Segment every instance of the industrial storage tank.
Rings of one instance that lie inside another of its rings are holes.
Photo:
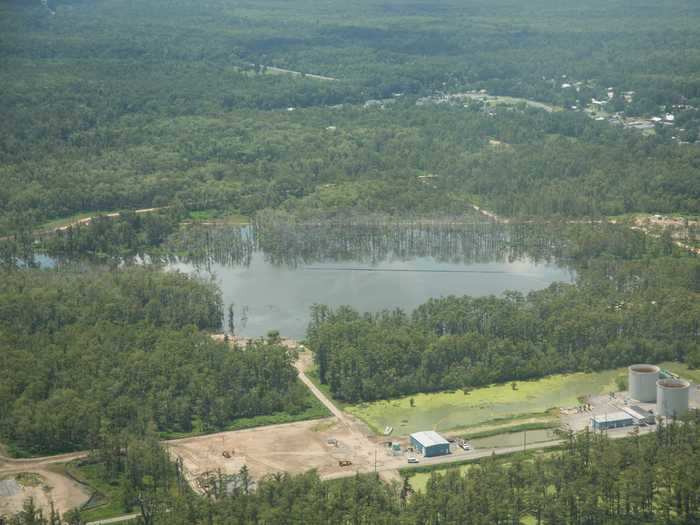
[[[628,371],[629,396],[633,399],[643,402],[655,402],[657,399],[657,381],[659,380],[660,370],[657,366],[645,364],[637,364],[629,367]]]
[[[657,382],[657,415],[663,417],[679,417],[684,415],[688,412],[689,404],[690,383],[681,379],[662,379]]]

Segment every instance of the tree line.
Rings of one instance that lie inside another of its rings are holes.
[[[17,149],[18,156],[8,154],[0,167],[0,235],[17,235],[23,230],[41,229],[44,222],[82,212],[94,215],[115,210],[167,206],[183,210],[214,210],[251,216],[265,209],[282,210],[299,216],[319,214],[338,216],[348,213],[402,215],[460,215],[473,202],[506,216],[597,217],[637,212],[660,213],[697,213],[700,208],[698,148],[679,146],[662,134],[651,137],[617,128],[576,113],[550,113],[530,108],[496,108],[488,113],[476,108],[431,106],[417,107],[414,100],[403,99],[385,110],[348,107],[341,109],[317,108],[287,112],[256,112],[240,110],[211,117],[188,115],[162,121],[139,117],[120,121],[119,129],[102,131],[111,136],[98,140],[86,139],[82,145],[52,143],[50,152],[38,147]]]
[[[178,273],[139,267],[112,270],[27,270],[3,272],[0,281],[0,436],[16,454],[42,454],[94,448],[102,435],[129,429],[140,435],[151,425],[161,434],[218,431],[240,419],[283,412],[297,414],[310,407],[308,393],[299,382],[292,364],[294,357],[274,340],[257,342],[251,346],[231,349],[227,343],[214,341],[206,331],[221,330],[223,311],[220,293],[214,284]]]

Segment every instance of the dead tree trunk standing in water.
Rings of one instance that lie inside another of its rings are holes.
[[[228,309],[228,328],[231,335],[231,336],[235,336],[235,320],[234,313],[235,315],[234,307],[234,303],[230,303]]]

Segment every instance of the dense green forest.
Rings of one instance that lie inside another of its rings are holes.
[[[15,456],[88,449],[104,480],[119,485],[124,509],[140,511],[143,524],[514,524],[527,517],[540,525],[699,524],[700,422],[660,426],[655,434],[616,441],[588,434],[570,436],[562,450],[550,456],[484,460],[461,475],[455,471],[430,479],[426,494],[411,494],[407,484],[388,484],[371,475],[323,484],[316,473],[272,476],[253,485],[246,470],[231,478],[220,476],[205,499],[194,495],[157,441],[161,437],[226,429],[259,416],[302,419],[324,411],[298,381],[292,355],[274,335],[243,348],[212,340],[209,332],[221,329],[224,307],[216,284],[148,265],[175,255],[244,262],[251,249],[243,234],[212,233],[194,247],[184,223],[195,217],[245,216],[262,229],[257,242],[278,263],[348,253],[351,243],[335,242],[348,218],[465,218],[476,205],[521,223],[560,228],[556,243],[544,238],[532,256],[558,258],[576,270],[576,281],[521,295],[434,298],[410,313],[396,310],[371,314],[316,306],[307,335],[323,381],[338,399],[354,402],[441,389],[457,389],[560,372],[602,369],[640,361],[679,360],[700,368],[700,263],[673,243],[670,233],[649,234],[597,223],[605,217],[637,213],[700,215],[700,3],[693,0],[360,0],[355,2],[292,0],[7,0],[0,2],[0,394],[0,439]],[[338,229],[311,242],[264,227],[269,216],[281,224],[338,222]],[[675,116],[642,132],[607,122],[613,113],[627,117]],[[61,525],[58,515],[45,516],[29,502],[11,525]],[[490,106],[480,99],[439,97],[470,91],[518,98]],[[404,242],[380,244],[371,229],[362,242],[378,254]],[[55,230],[57,224],[90,215],[92,223]],[[58,269],[35,268],[48,255]],[[65,517],[65,522],[82,525],[78,512]],[[601,106],[589,114],[580,110],[594,101]]]
[[[0,166],[3,183],[0,193],[6,234],[34,228],[44,221],[81,212],[169,205],[188,210],[218,209],[249,215],[266,208],[281,208],[297,213],[346,213],[350,210],[396,214],[463,213],[473,201],[507,215],[572,216],[599,216],[635,212],[700,211],[700,150],[672,144],[659,137],[645,137],[634,131],[624,131],[573,113],[550,114],[540,110],[496,110],[494,118],[478,110],[450,107],[417,107],[405,101],[385,110],[353,108],[329,111],[318,109],[279,113],[232,112],[216,117],[193,116],[124,122],[117,144],[110,139],[105,147],[88,144],[75,149],[68,147],[47,158],[38,148],[35,156],[22,148],[20,158],[9,159]],[[503,145],[492,147],[488,140],[499,140]]]
[[[607,87],[636,91],[636,112],[655,114],[676,105],[700,106],[698,33],[700,8],[690,0],[661,5],[655,2],[546,0],[516,4],[481,0],[433,3],[393,2],[328,3],[267,1],[259,5],[225,2],[86,0],[40,2],[14,0],[0,5],[0,63],[10,74],[0,78],[0,236],[38,228],[47,221],[77,213],[176,205],[192,210],[214,209],[249,214],[264,208],[343,210],[348,208],[393,213],[455,212],[474,200],[504,214],[589,216],[643,211],[699,213],[700,156],[696,147],[675,144],[666,128],[651,137],[590,119],[582,113],[510,108],[416,106],[416,95],[484,88],[493,93],[545,100],[566,107],[575,102],[559,85],[563,75],[586,82],[578,98],[604,97]],[[336,81],[278,73],[259,64],[328,75]],[[700,121],[696,109],[678,113],[678,124],[689,129]],[[392,96],[393,105],[364,107],[363,101]],[[490,147],[491,139],[500,141],[504,147]]]
[[[153,424],[159,432],[199,432],[223,429],[239,418],[285,412],[298,415],[313,405],[291,364],[294,357],[274,340],[233,351],[224,343],[214,341],[204,330],[220,330],[222,318],[221,294],[214,285],[176,273],[140,268],[115,271],[20,271],[2,274],[0,289],[0,436],[18,452],[44,453],[93,448],[103,436],[129,429],[137,435]]]
[[[348,307],[333,309],[320,305],[314,307],[308,333],[309,346],[313,348],[321,382],[327,384],[336,398],[352,402],[378,399],[431,390],[465,388],[516,379],[529,379],[553,373],[607,369],[638,362],[680,360],[700,367],[700,347],[697,336],[700,329],[700,265],[695,257],[665,255],[663,242],[645,238],[643,234],[618,227],[578,226],[569,229],[567,255],[573,258],[578,273],[576,284],[554,283],[549,288],[524,295],[510,291],[502,297],[447,297],[430,300],[411,313],[399,310],[362,314]]]
[[[206,498],[194,496],[183,486],[179,465],[168,465],[167,457],[153,440],[130,445],[128,456],[120,456],[113,466],[122,478],[126,504],[134,506],[148,525],[241,525],[255,523],[270,525],[314,524],[373,525],[513,525],[527,519],[539,525],[603,525],[648,524],[688,525],[700,522],[700,503],[697,487],[700,482],[700,424],[696,419],[682,423],[660,424],[655,433],[613,441],[604,434],[569,435],[560,451],[542,455],[517,455],[503,459],[493,457],[478,461],[463,473],[456,469],[433,473],[424,492],[413,493],[407,481],[386,483],[375,474],[358,476],[333,482],[321,482],[316,472],[293,476],[281,473],[269,476],[253,486],[245,468],[238,475],[215,478]],[[24,510],[10,525],[42,525],[48,523],[29,502]],[[71,525],[81,524],[79,514],[71,513],[65,521]]]

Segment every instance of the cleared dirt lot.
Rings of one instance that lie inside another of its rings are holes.
[[[89,498],[89,492],[79,484],[65,476],[52,472],[48,468],[36,468],[18,469],[13,472],[4,471],[0,476],[0,483],[6,484],[14,489],[4,493],[0,499],[0,516],[9,516],[21,510],[25,500],[31,497],[39,508],[48,510],[52,501],[58,512],[62,514],[69,510],[85,503]]]
[[[322,478],[336,478],[356,472],[369,472],[375,469],[382,470],[403,466],[406,459],[402,456],[391,456],[382,439],[373,435],[368,427],[348,414],[341,411],[309,380],[305,373],[311,365],[311,354],[302,350],[295,365],[303,382],[335,416],[329,418],[242,430],[171,441],[165,443],[174,458],[181,457],[192,488],[198,489],[197,479],[219,471],[225,474],[236,474],[245,463],[254,479],[278,472],[301,473],[315,468]],[[350,461],[352,465],[341,467],[339,461]],[[292,348],[298,346],[292,341],[284,341]]]
[[[334,477],[345,472],[367,472],[374,469],[376,456],[377,467],[402,466],[405,461],[404,457],[391,457],[381,443],[356,430],[352,430],[344,423],[333,417],[320,420],[309,421],[229,432],[168,442],[167,446],[172,456],[181,458],[191,483],[197,478],[220,469],[223,474],[234,474],[246,463],[254,479],[277,472],[301,473],[315,468],[321,477]],[[344,467],[338,466],[341,460],[351,461],[353,465]],[[224,451],[229,454],[231,458],[224,457]]]
[[[62,513],[81,505],[89,499],[90,495],[89,491],[78,483],[67,477],[52,470],[52,465],[78,459],[87,455],[83,452],[52,456],[47,458],[17,459],[0,456],[0,480],[4,480],[7,488],[11,486],[11,490],[3,491],[0,497],[0,515],[10,515],[21,509],[24,502],[28,497],[33,497],[38,507],[48,510],[52,501],[57,511]],[[16,479],[16,484],[11,481]]]

